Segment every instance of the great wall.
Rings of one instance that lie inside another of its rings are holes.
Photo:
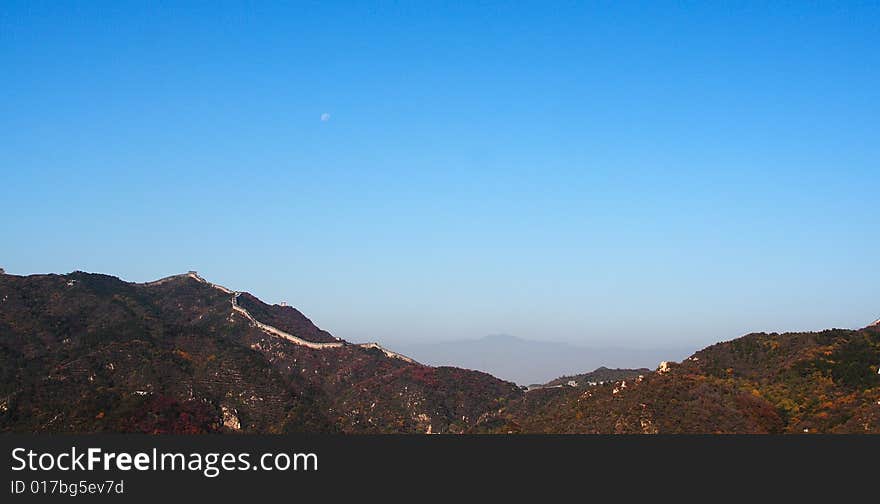
[[[149,286],[160,285],[176,279],[189,278],[209,286],[231,296],[231,304],[232,310],[247,319],[251,325],[270,335],[282,338],[294,344],[318,350],[354,346],[366,349],[376,349],[382,352],[388,357],[398,359],[409,363],[418,364],[413,359],[385,348],[375,342],[368,343],[352,344],[341,340],[336,342],[314,342],[306,340],[258,320],[250,314],[248,310],[238,304],[238,298],[242,293],[234,291],[223,286],[210,282],[198,275],[197,271],[190,271],[186,273],[170,276],[154,281],[143,284]]]

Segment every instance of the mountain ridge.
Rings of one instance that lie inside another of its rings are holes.
[[[37,432],[258,433],[308,432],[381,433],[880,433],[880,325],[802,333],[754,333],[706,347],[680,362],[663,362],[655,371],[617,370],[627,374],[576,386],[557,386],[528,391],[484,372],[445,366],[429,366],[405,359],[377,344],[352,344],[324,332],[296,309],[262,303],[258,298],[215,285],[191,272],[141,284],[93,273],[75,272],[65,275],[0,275],[0,431]]]
[[[185,432],[241,431],[246,432],[326,431],[353,432],[461,432],[496,403],[519,396],[518,386],[481,373],[445,367],[432,368],[391,355],[378,344],[321,343],[294,341],[284,337],[281,330],[248,318],[232,304],[236,292],[186,274],[141,284],[126,282],[110,276],[77,272],[66,275],[1,276],[0,289],[0,375],[6,379],[0,386],[0,429],[73,432],[112,431]],[[458,388],[443,385],[457,379],[473,386]],[[83,399],[72,404],[65,399],[79,396]]]

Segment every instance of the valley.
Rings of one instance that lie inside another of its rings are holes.
[[[76,272],[65,275],[0,275],[0,430],[18,432],[270,433],[301,432],[350,433],[643,433],[880,433],[880,326],[876,323],[857,330],[837,329],[813,333],[756,333],[699,350],[680,362],[664,362],[655,369],[607,369],[567,376],[527,389],[483,372],[449,366],[428,366],[376,343],[349,343],[323,331],[293,307],[265,304],[253,295],[214,284],[192,272],[138,285],[105,275]]]

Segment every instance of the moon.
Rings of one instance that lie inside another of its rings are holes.
[[[320,119],[322,122],[326,122],[330,120],[331,114],[326,112],[321,114]]]

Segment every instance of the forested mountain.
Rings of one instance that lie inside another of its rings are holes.
[[[265,304],[253,296],[210,283],[193,272],[144,284],[128,283],[111,276],[78,272],[65,275],[18,276],[0,273],[0,430],[41,432],[256,433],[311,432],[368,433],[728,433],[880,432],[880,325],[860,329],[787,334],[753,334],[703,349],[681,363],[663,363],[656,371],[603,369],[550,382],[562,386],[528,391],[482,372],[424,365],[375,343],[352,343],[335,338],[292,307]]]
[[[703,349],[681,363],[662,363],[656,372],[632,379],[616,381],[586,388],[564,387],[537,389],[489,418],[475,430],[482,432],[610,433],[880,433],[880,326],[873,325],[860,330],[830,330],[814,333],[752,334]]]
[[[481,415],[521,396],[519,387],[481,372],[417,364],[375,345],[355,345],[337,339],[319,329],[294,308],[266,305],[254,297],[210,284],[193,273],[146,284],[127,283],[109,276],[76,272],[68,275],[0,276],[0,429],[19,431],[86,432],[118,431],[159,432],[424,432],[461,432],[470,428]]]

